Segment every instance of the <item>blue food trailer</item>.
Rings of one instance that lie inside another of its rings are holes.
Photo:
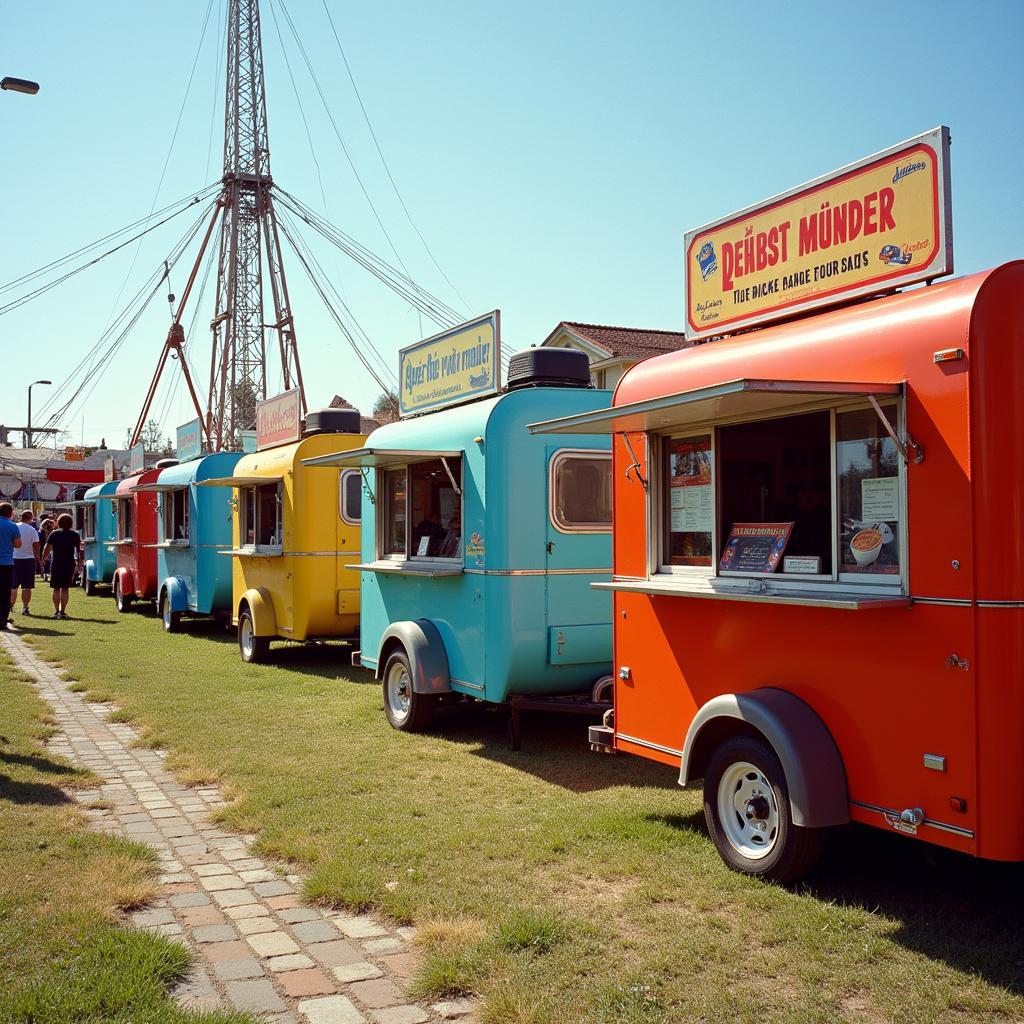
[[[226,452],[207,455],[163,469],[155,481],[139,486],[136,490],[156,492],[158,497],[157,518],[157,606],[166,632],[177,632],[183,615],[218,616],[227,625],[231,621],[232,598],[232,559],[226,555],[232,549],[232,490],[221,487],[198,486],[202,481],[230,476],[243,452]]]
[[[84,553],[84,570],[81,577],[83,589],[88,597],[95,594],[97,585],[111,584],[116,568],[116,550],[108,545],[115,537],[116,527],[113,503],[113,497],[119,482],[115,480],[88,488],[81,501],[75,503],[75,525],[82,538]]]
[[[528,433],[527,425],[540,419],[602,408],[611,395],[591,388],[587,356],[573,350],[542,349],[512,356],[506,392],[379,427],[368,437],[365,448],[304,460],[311,465],[360,468],[363,480],[361,563],[349,567],[360,573],[361,611],[360,649],[352,660],[374,671],[383,686],[385,713],[394,728],[413,732],[428,726],[438,702],[458,696],[496,703],[549,699],[554,695],[576,695],[592,714],[592,690],[608,685],[612,654],[612,604],[607,592],[593,590],[590,584],[611,579],[611,443],[601,436],[574,437],[568,445]]]

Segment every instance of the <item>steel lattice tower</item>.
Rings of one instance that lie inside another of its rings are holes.
[[[241,448],[240,431],[254,427],[256,402],[267,397],[267,331],[276,333],[284,389],[299,388],[303,413],[306,406],[287,285],[282,263],[278,229],[272,198],[259,0],[228,0],[226,97],[223,188],[175,316],[131,444],[138,442],[167,356],[177,354],[212,451]],[[220,223],[219,255],[207,410],[202,413],[182,351],[185,336],[180,320],[217,219]],[[274,315],[270,324],[264,320],[264,268],[270,283]]]

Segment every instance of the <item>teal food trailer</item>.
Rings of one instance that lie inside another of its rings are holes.
[[[230,488],[200,485],[207,480],[230,477],[243,452],[208,454],[164,469],[155,481],[135,489],[157,493],[157,605],[164,628],[168,632],[177,631],[183,615],[218,616],[230,624],[232,605],[232,560],[229,556],[232,546],[233,493]]]
[[[611,395],[592,389],[586,355],[569,349],[537,349],[513,356],[505,392],[383,426],[371,433],[364,448],[305,460],[310,465],[360,468],[363,486],[361,562],[349,568],[360,573],[361,613],[360,651],[352,657],[382,680],[386,715],[396,729],[411,731],[426,727],[438,702],[458,695],[499,704],[528,696],[585,695],[588,704],[596,684],[610,682],[612,605],[609,595],[590,586],[611,577],[611,452],[607,437],[575,436],[568,445],[528,433],[527,423],[602,408]]]
[[[84,558],[84,569],[81,577],[83,589],[89,597],[95,593],[97,585],[111,583],[116,569],[116,550],[108,545],[115,539],[116,525],[113,504],[113,497],[119,482],[114,480],[89,488],[81,501],[75,503],[75,526],[83,540]]]

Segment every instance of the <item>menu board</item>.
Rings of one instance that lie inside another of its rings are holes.
[[[711,543],[715,514],[715,495],[712,481],[711,438],[707,436],[693,439],[674,439],[668,444],[668,497],[669,557],[672,565],[710,566],[714,564]]]
[[[782,523],[737,523],[733,526],[721,558],[719,568],[722,573],[772,573],[776,571],[793,529],[794,522]]]

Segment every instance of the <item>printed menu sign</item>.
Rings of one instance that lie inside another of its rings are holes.
[[[899,482],[897,476],[869,478],[861,480],[862,509],[861,518],[867,522],[895,522],[899,520]]]
[[[721,558],[719,568],[722,573],[771,573],[776,571],[795,524],[789,523],[734,523]]]

